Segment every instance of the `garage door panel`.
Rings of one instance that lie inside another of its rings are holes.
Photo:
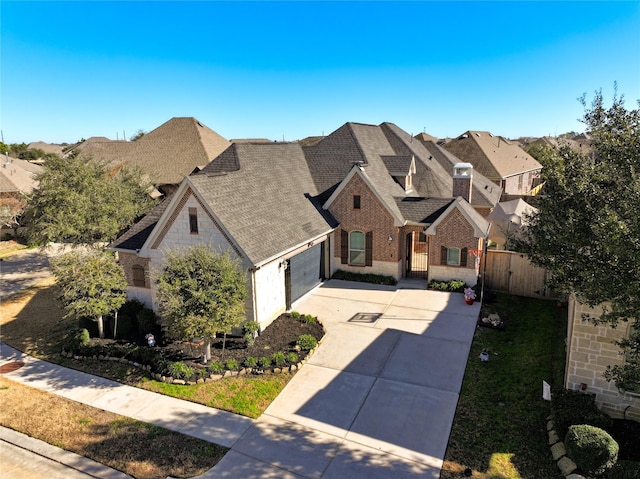
[[[321,282],[321,258],[322,244],[318,244],[295,256],[290,259],[291,281],[291,300],[294,301],[301,297]]]

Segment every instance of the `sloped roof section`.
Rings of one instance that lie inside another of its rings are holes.
[[[489,178],[505,178],[531,171],[540,170],[542,165],[515,143],[485,131],[467,131],[456,139],[448,143],[443,147],[463,161],[471,163],[478,172]]]
[[[134,224],[131,228],[113,242],[109,247],[110,249],[135,251],[141,249],[171,201],[172,196],[169,196],[155,206],[156,207],[138,222]]]
[[[447,208],[454,200],[453,198],[435,198],[413,197],[407,197],[403,198],[396,198],[396,202],[405,219],[411,222],[429,225],[437,219]]]
[[[235,143],[223,156],[233,154],[242,168],[222,174],[216,166],[217,159],[197,174],[190,176],[188,180],[214,213],[254,265],[258,266],[283,252],[305,243],[312,239],[330,231],[335,227],[327,221],[328,217],[320,211],[315,198],[319,192],[311,175],[301,146],[296,143],[273,143],[267,144]]]
[[[5,156],[0,158],[0,193],[17,193],[26,194],[31,193],[38,183],[35,179],[35,176],[43,171],[42,167],[20,159]]]
[[[206,165],[229,146],[231,143],[192,117],[177,117],[170,120],[135,141],[88,141],[78,146],[81,152],[96,159],[114,164],[125,164],[140,168],[155,185],[178,184],[188,175]]]

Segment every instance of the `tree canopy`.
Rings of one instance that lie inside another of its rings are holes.
[[[39,187],[30,195],[25,213],[30,240],[35,244],[44,245],[50,242],[69,242],[76,245],[111,241],[153,207],[153,201],[149,195],[151,185],[145,181],[139,172],[125,167],[111,168],[107,164],[81,157],[62,159],[56,156],[48,158],[44,165],[44,171],[35,178],[39,181]]]
[[[60,298],[64,306],[67,316],[76,318],[89,317],[97,322],[100,338],[104,338],[103,316],[116,311],[125,303],[127,283],[124,271],[117,262],[113,254],[91,249],[93,250],[74,250],[51,260],[51,268],[62,291]]]
[[[640,315],[640,215],[637,210],[640,197],[640,109],[627,110],[622,97],[614,97],[611,107],[605,106],[602,94],[597,92],[591,106],[587,104],[584,96],[581,100],[586,112],[583,120],[591,136],[595,159],[591,159],[568,147],[562,147],[558,150],[546,150],[538,157],[544,167],[542,172],[543,194],[539,199],[538,212],[531,219],[524,238],[516,242],[519,250],[526,252],[533,263],[551,271],[551,287],[561,292],[574,293],[580,301],[591,306],[604,305],[604,313],[593,321],[616,325],[621,321],[637,322]],[[622,388],[640,383],[640,331],[636,328],[630,339],[621,343],[629,362],[623,367],[611,368],[606,375]]]
[[[238,260],[232,258],[228,253],[218,254],[205,245],[199,245],[183,251],[172,251],[167,254],[165,264],[156,280],[160,315],[165,329],[171,337],[182,340],[189,340],[199,338],[204,340],[204,359],[209,361],[211,340],[219,333],[229,333],[245,320],[245,301],[247,296],[246,277]]]

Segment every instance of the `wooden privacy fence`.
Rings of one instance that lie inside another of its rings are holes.
[[[484,269],[485,287],[497,292],[502,292],[515,295],[538,298],[556,298],[557,296],[551,289],[546,286],[546,282],[549,277],[549,271],[531,264],[526,255],[512,251],[488,250],[486,255]]]

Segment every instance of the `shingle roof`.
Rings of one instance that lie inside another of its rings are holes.
[[[430,224],[440,216],[454,200],[453,198],[435,198],[413,197],[395,198],[398,207],[406,220],[417,223],[426,224]]]
[[[0,193],[19,193],[28,194],[37,186],[37,182],[34,177],[43,171],[42,167],[17,158],[5,157],[0,157]]]
[[[191,176],[188,180],[211,208],[217,217],[254,265],[259,265],[282,252],[305,243],[314,238],[332,230],[333,226],[327,222],[328,217],[319,210],[313,197],[318,193],[300,145],[296,143],[275,143],[265,144],[235,143],[221,156],[229,158],[235,157],[241,169],[221,174],[217,159],[197,174]]]
[[[493,207],[499,202],[501,195],[501,188],[496,184],[474,169],[472,181],[472,186],[471,205],[478,206]],[[461,162],[461,160],[440,146],[432,142],[423,143],[425,147],[436,161],[442,165],[445,170],[452,171],[454,165]]]
[[[49,153],[53,153],[62,156],[63,150],[62,146],[56,144],[52,144],[40,141],[38,142],[34,142],[30,143],[27,147],[29,149],[39,149],[45,152],[45,154]]]
[[[543,166],[516,144],[499,136],[495,136],[489,132],[479,131],[468,131],[443,147],[463,161],[471,163],[476,170],[488,178],[505,178],[527,172],[541,169]]]
[[[123,163],[140,168],[156,185],[171,184],[179,184],[185,176],[206,165],[229,146],[231,143],[192,117],[179,117],[172,119],[135,141],[87,141],[78,146],[81,152],[96,159],[115,164]]]
[[[118,250],[136,250],[141,249],[147,239],[155,227],[157,223],[169,204],[172,197],[170,196],[162,201],[150,212],[137,223],[133,225],[130,229],[112,243],[109,247]]]

